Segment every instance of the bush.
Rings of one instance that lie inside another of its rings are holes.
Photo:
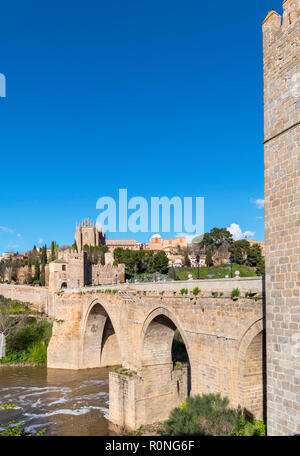
[[[244,420],[240,425],[234,435],[237,436],[266,436],[266,427],[264,421],[253,420],[253,422]]]
[[[196,296],[200,293],[200,289],[197,287],[193,289],[193,294]]]
[[[184,288],[183,287],[180,291],[181,295],[187,295],[188,293],[188,289]]]
[[[233,297],[231,298],[236,298],[240,296],[240,291],[237,287],[236,289],[232,290],[231,296]]]
[[[7,347],[8,349],[5,357],[0,362],[1,364],[10,363],[27,363],[31,362],[36,363],[47,363],[47,346],[51,338],[52,326],[50,323],[45,320],[38,323],[32,318],[29,320],[33,323],[28,324],[28,320],[24,320],[23,324],[26,325],[16,329],[7,339]]]
[[[171,436],[230,436],[242,429],[242,425],[245,421],[242,414],[241,410],[236,410],[229,408],[229,399],[223,398],[218,394],[208,394],[210,395],[197,396],[187,399],[181,407],[177,408],[172,411],[168,420],[164,424],[159,434]]]
[[[52,325],[48,322],[44,320],[38,323],[34,322],[17,330],[11,335],[7,339],[7,345],[9,349],[13,349],[15,351],[20,351],[27,350],[30,346],[39,344],[43,342],[47,344],[49,343],[51,337]]]
[[[29,362],[39,363],[43,363],[46,364],[47,362],[47,346],[44,344],[37,344],[39,345],[34,345],[28,348],[28,356]]]

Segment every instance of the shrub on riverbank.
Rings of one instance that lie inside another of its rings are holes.
[[[30,317],[22,322],[22,326],[18,326],[7,338],[7,352],[5,357],[1,361],[2,364],[13,363],[13,364],[26,363],[47,363],[47,347],[51,337],[52,329],[52,324],[45,320],[37,322],[35,318]]]
[[[159,433],[163,435],[172,436],[230,436],[235,435],[244,436],[249,435],[256,436],[265,435],[265,428],[263,422],[254,421],[252,422],[246,419],[240,409],[236,410],[229,407],[229,399],[223,398],[218,394],[210,394],[208,395],[196,396],[189,398],[179,407],[173,410],[170,415],[168,420],[164,424]]]

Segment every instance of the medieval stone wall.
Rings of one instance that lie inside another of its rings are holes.
[[[267,400],[267,426],[269,435],[292,435],[300,433],[300,317],[299,309],[300,279],[300,98],[300,0],[286,0],[283,4],[284,13],[282,26],[280,15],[273,11],[267,17],[263,24],[264,54],[264,93],[265,115],[265,223],[266,257],[267,380],[268,389]]]
[[[0,284],[0,295],[14,300],[18,300],[23,302],[27,302],[32,304],[34,309],[45,313],[51,317],[55,317],[55,296],[48,292],[47,288],[17,285],[12,285]]]

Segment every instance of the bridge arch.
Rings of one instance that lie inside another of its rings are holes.
[[[140,339],[140,346],[139,353],[140,365],[144,364],[144,352],[143,354],[145,340],[149,327],[155,319],[161,316],[166,318],[164,320],[166,324],[168,319],[179,332],[185,344],[189,359],[191,359],[189,353],[191,352],[190,345],[185,332],[177,318],[167,307],[161,306],[154,309],[149,313],[145,319],[142,329]],[[171,334],[169,332],[169,337]]]
[[[159,307],[150,312],[146,318],[143,325],[140,337],[140,374],[143,380],[143,394],[145,406],[145,420],[149,423],[167,419],[171,410],[181,404],[191,392],[191,366],[189,354],[191,349],[185,333],[180,323],[173,313],[168,309],[164,307]],[[184,343],[187,356],[187,364],[174,364],[174,359],[172,356],[172,346],[177,329]]]
[[[82,342],[83,346],[82,353],[82,368],[91,368],[111,366],[122,364],[121,357],[121,353],[118,332],[115,330],[116,326],[113,321],[111,316],[108,312],[105,305],[98,300],[94,300],[89,306],[84,317],[82,328]]]
[[[238,385],[239,403],[249,415],[258,419],[263,419],[265,413],[266,389],[266,373],[265,350],[265,331],[263,318],[253,323],[246,331],[239,345],[238,364]]]

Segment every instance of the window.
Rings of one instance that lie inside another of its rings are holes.
[[[87,232],[85,234],[85,239],[88,240],[89,238],[89,236]]]
[[[62,271],[66,271],[66,265],[62,265]]]

